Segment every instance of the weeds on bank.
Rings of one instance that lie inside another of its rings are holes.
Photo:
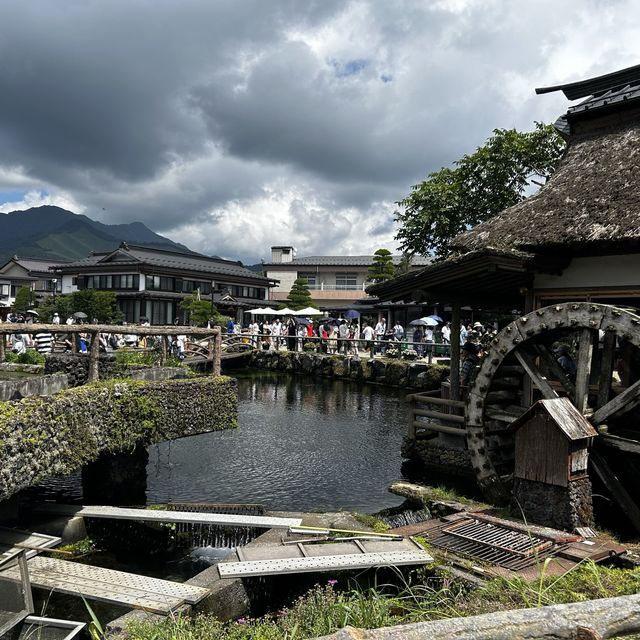
[[[260,618],[240,618],[234,622],[222,623],[213,617],[203,615],[192,618],[178,617],[171,618],[158,625],[133,621],[127,628],[131,640],[294,640],[331,634],[347,625],[369,629],[406,623],[480,614],[494,611],[572,602],[640,593],[640,569],[632,571],[598,566],[586,561],[563,577],[549,577],[542,571],[539,579],[530,583],[520,579],[494,579],[481,588],[469,590],[460,582],[443,575],[436,577],[418,571],[422,577],[417,584],[385,585],[364,589],[341,590],[333,580],[323,586],[317,586],[295,601],[291,607]]]

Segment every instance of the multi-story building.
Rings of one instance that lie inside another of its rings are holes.
[[[0,267],[0,307],[9,309],[13,304],[18,290],[23,287],[27,287],[34,293],[34,302],[56,292],[61,292],[62,281],[49,269],[61,266],[67,263],[39,258],[21,258],[14,256]]]
[[[272,246],[271,251],[271,262],[263,264],[263,273],[269,278],[280,282],[270,290],[270,298],[273,302],[281,303],[285,301],[295,280],[300,277],[305,277],[313,300],[322,311],[339,311],[353,307],[356,302],[374,302],[376,299],[369,296],[364,289],[373,282],[369,279],[368,270],[373,263],[373,256],[321,256],[295,257],[295,249],[291,246]],[[420,268],[431,262],[430,258],[416,257],[410,263],[410,269]],[[398,264],[402,256],[393,256],[394,264]]]
[[[208,257],[200,254],[190,254],[124,244],[113,251],[102,253],[93,253],[84,259],[57,267],[56,272],[62,281],[62,294],[84,289],[94,289],[115,291],[118,305],[127,322],[137,322],[142,318],[148,318],[151,324],[172,324],[177,317],[180,321],[186,320],[179,304],[185,297],[198,291],[203,300],[211,300],[223,313],[241,319],[244,310],[264,305],[269,298],[269,288],[276,284],[273,280],[243,266],[241,262]]]

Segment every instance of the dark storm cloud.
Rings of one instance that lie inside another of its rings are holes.
[[[366,252],[384,244],[393,248],[393,202],[407,195],[412,184],[481,144],[495,127],[531,128],[533,119],[553,120],[566,106],[563,96],[534,97],[533,86],[575,79],[637,62],[637,19],[629,1],[606,3],[596,0],[571,6],[544,0],[528,3],[487,0],[304,1],[290,0],[3,0],[0,4],[0,191],[33,190],[23,202],[60,201],[108,222],[142,221],[199,249],[254,260],[267,254],[269,244],[292,243],[309,253]]]

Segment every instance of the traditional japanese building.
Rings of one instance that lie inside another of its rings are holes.
[[[50,269],[63,266],[65,262],[46,259],[14,256],[0,267],[0,308],[10,308],[14,301],[18,290],[22,287],[28,287],[32,292],[35,300],[39,300],[48,295],[61,292],[62,283]]]
[[[112,252],[94,253],[79,261],[57,266],[55,272],[62,281],[61,294],[83,289],[96,289],[116,292],[118,304],[127,322],[136,322],[145,316],[153,324],[172,324],[176,318],[184,319],[178,304],[186,297],[196,292],[205,300],[210,300],[224,313],[241,319],[244,310],[264,305],[270,287],[277,282],[245,267],[241,262],[208,257],[200,254],[190,254],[130,245],[123,243]]]

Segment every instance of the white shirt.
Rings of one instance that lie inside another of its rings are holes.
[[[380,322],[378,322],[375,328],[375,334],[383,336],[386,332],[386,323]]]
[[[444,325],[441,331],[443,339],[444,340],[448,342],[450,341],[451,331],[450,327],[446,325]]]
[[[362,335],[363,333],[363,338],[368,341],[369,341],[373,340],[374,336],[374,331],[370,326],[366,326],[363,330]]]

